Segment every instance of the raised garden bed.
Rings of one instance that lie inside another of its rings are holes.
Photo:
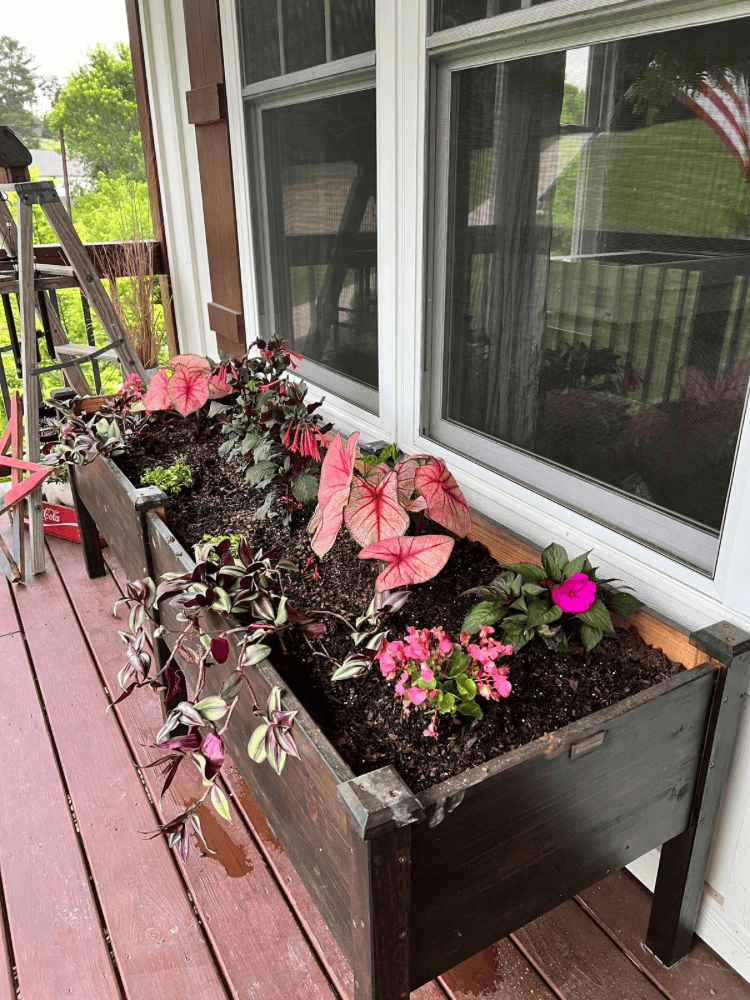
[[[226,737],[228,751],[353,967],[357,1000],[395,1000],[655,847],[664,844],[646,945],[668,966],[682,957],[690,946],[717,812],[733,749],[750,658],[750,636],[725,622],[687,637],[669,625],[642,613],[633,617],[645,638],[692,668],[553,733],[414,794],[390,765],[357,778],[268,660],[257,667],[256,694],[265,699],[276,684],[285,687],[284,708],[298,711],[295,736],[301,759],[290,761],[280,775],[249,760],[245,744],[259,721],[248,703],[240,702]],[[74,472],[79,520],[84,538],[94,538],[94,523],[107,539],[130,579],[188,571],[193,562],[154,509],[165,500],[156,490],[134,488],[111,462],[101,457]],[[474,531],[502,563],[530,557],[531,550],[475,518]],[[234,649],[224,664],[211,667],[206,693],[216,693],[237,662]],[[93,543],[84,547],[90,574],[103,572],[101,550]],[[163,624],[174,625],[174,610],[162,604]]]

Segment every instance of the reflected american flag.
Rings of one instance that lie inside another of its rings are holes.
[[[698,117],[710,127],[737,160],[746,179],[750,182],[750,95],[746,77],[726,71],[722,76],[704,78],[698,88],[679,95],[679,99]]]

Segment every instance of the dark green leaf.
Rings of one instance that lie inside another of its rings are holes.
[[[581,637],[584,647],[587,652],[596,646],[603,636],[602,630],[583,622],[581,624]]]
[[[473,701],[463,701],[458,704],[456,708],[457,712],[463,715],[472,717],[481,720],[483,717],[483,713],[479,705]]]
[[[609,613],[603,602],[598,597],[587,611],[576,613],[576,617],[586,624],[604,632],[612,632],[613,628],[611,618]]]
[[[631,614],[641,609],[643,605],[641,601],[635,596],[625,592],[603,591],[602,595],[605,603],[609,607],[610,611],[622,617],[626,617]]]
[[[564,570],[568,562],[567,554],[564,548],[556,543],[552,543],[541,554],[542,563],[546,572],[547,577],[559,583],[564,579]]]
[[[256,463],[245,470],[245,480],[251,486],[256,486],[262,482],[271,478],[276,474],[277,467],[273,462],[265,460]]]
[[[301,473],[292,478],[292,491],[293,495],[297,501],[306,505],[313,504],[317,500],[319,484],[318,478],[308,473]]]
[[[592,550],[588,550],[588,551],[569,561],[564,568],[564,579],[570,579],[574,574],[584,572],[584,567],[588,560],[588,556]]]
[[[526,563],[520,563],[507,566],[506,568],[511,571],[520,575],[525,582],[537,582],[546,578],[548,574],[546,573],[545,569],[534,564]]]
[[[505,610],[501,602],[496,599],[489,600],[480,602],[469,611],[463,623],[462,629],[472,634],[476,633],[482,625],[492,625],[502,618],[505,614]]]

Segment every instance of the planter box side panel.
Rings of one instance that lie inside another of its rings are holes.
[[[716,670],[704,665],[489,763],[487,775],[477,768],[460,778],[452,779],[419,795],[428,819],[412,828],[411,989],[421,985],[684,830],[689,823]],[[592,737],[593,749],[572,757],[571,748]]]
[[[137,491],[130,482],[109,459],[99,456],[92,463],[76,468],[76,484],[79,496],[117,558],[128,579],[132,581],[142,579],[149,574],[140,512],[136,509]]]
[[[263,705],[276,683],[284,689],[284,708],[299,711],[293,733],[302,760],[289,757],[281,775],[277,775],[267,762],[259,765],[248,758],[247,742],[260,721],[253,713],[252,699],[247,691],[238,704],[225,737],[227,749],[244,781],[259,804],[272,831],[281,844],[347,957],[351,957],[350,884],[351,851],[345,814],[337,793],[338,784],[352,777],[352,772],[340,759],[306,711],[298,702],[278,673],[266,662],[253,669],[250,678],[256,696]],[[150,514],[147,521],[155,573],[184,572],[193,565],[158,517]],[[209,668],[205,694],[219,694],[223,679],[236,668],[237,648],[230,642],[230,655],[226,662]],[[233,619],[210,613],[205,620],[205,627],[218,630],[237,626]],[[166,601],[161,607],[162,622],[169,629],[180,629],[175,610]],[[183,665],[189,682],[193,679],[190,668]]]

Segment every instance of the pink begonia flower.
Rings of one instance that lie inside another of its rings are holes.
[[[408,672],[404,671],[396,685],[395,690],[395,696],[400,697],[406,694],[404,684],[409,678]]]
[[[577,613],[586,611],[595,602],[596,583],[588,578],[585,573],[577,573],[551,591],[552,601],[565,612]]]
[[[395,677],[397,666],[391,654],[387,651],[383,651],[376,656],[380,662],[380,671],[387,680],[391,680]]]
[[[495,688],[500,697],[507,698],[510,694],[512,690],[512,686],[505,676],[499,676],[494,678],[494,682]]]
[[[428,682],[434,679],[434,673],[432,669],[427,666],[423,664],[420,671],[422,679]]]
[[[425,700],[427,696],[425,691],[413,686],[414,687],[409,688],[407,693],[409,697],[411,704],[418,706]]]

